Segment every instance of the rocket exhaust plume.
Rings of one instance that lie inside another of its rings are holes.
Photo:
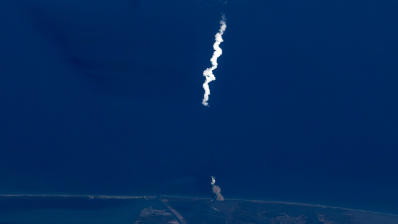
[[[215,184],[216,180],[215,182],[215,177],[213,176],[211,176],[211,180],[212,190],[213,192],[216,196],[216,200],[219,201],[224,201],[224,197],[223,196],[221,193],[221,188],[217,185]]]
[[[222,34],[223,35],[225,31],[227,26],[226,24],[226,20],[225,15],[222,15],[222,18],[220,22],[220,27],[218,32],[215,36],[215,41],[213,45],[214,52],[210,60],[212,65],[212,66],[204,70],[203,75],[205,78],[205,82],[203,83],[204,95],[202,102],[203,106],[208,106],[208,102],[210,93],[209,83],[215,80],[216,79],[213,73],[214,70],[217,69],[218,65],[217,60],[222,54],[222,50],[219,45],[223,42]]]

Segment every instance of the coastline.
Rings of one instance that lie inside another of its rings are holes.
[[[213,198],[209,197],[190,196],[172,195],[167,195],[163,194],[159,195],[119,195],[97,194],[0,194],[0,199],[3,198],[65,198],[98,199],[109,199],[128,200],[135,199],[154,200],[171,199],[194,200],[214,200]],[[377,215],[382,215],[389,216],[398,217],[398,214],[383,212],[361,209],[349,208],[338,206],[319,204],[314,204],[302,202],[283,201],[273,200],[260,200],[240,198],[225,198],[225,201],[239,201],[252,203],[267,204],[276,204],[285,205],[317,208],[334,209],[372,214]]]

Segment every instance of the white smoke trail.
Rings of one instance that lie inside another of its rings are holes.
[[[227,26],[226,23],[226,19],[224,15],[222,15],[222,18],[220,22],[220,27],[218,32],[215,36],[215,42],[213,45],[214,52],[210,60],[212,65],[212,66],[203,71],[203,75],[206,79],[204,83],[203,82],[204,96],[202,102],[203,106],[208,106],[208,102],[210,93],[209,83],[215,80],[216,79],[213,73],[214,70],[217,69],[218,65],[217,60],[222,54],[222,50],[219,45],[223,42],[222,34],[223,35],[225,31]]]
[[[211,176],[211,185],[214,185],[216,181],[214,176]]]
[[[217,185],[215,183],[216,181],[214,176],[211,176],[211,184],[213,193],[216,195],[216,200],[219,201],[224,201],[224,198],[222,194],[221,193],[221,188]]]

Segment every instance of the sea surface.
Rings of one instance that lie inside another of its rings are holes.
[[[23,197],[19,198],[10,197],[6,198],[0,197],[0,224],[29,223],[33,224],[68,223],[133,223],[130,221],[137,219],[145,201],[112,199],[103,200],[83,198],[65,197]]]
[[[398,0],[336,0],[330,1],[298,0],[112,0],[0,0],[0,194],[25,193],[35,194],[46,193],[144,195],[186,195],[194,197],[211,197],[210,176],[215,176],[225,198],[238,198],[302,202],[371,210],[398,214],[398,87],[398,12]],[[20,221],[33,219],[51,223],[53,217],[62,217],[63,222],[79,217],[101,221],[131,219],[140,213],[128,200],[47,199],[1,199],[2,223],[13,223],[11,216]],[[210,107],[202,107],[203,70],[210,66],[214,40],[222,13],[228,18],[215,82],[211,83]],[[103,211],[97,216],[96,209]]]
[[[217,201],[212,198],[161,195],[155,196],[132,196],[98,195],[24,195],[0,195],[0,224],[48,224],[52,223],[85,224],[97,223],[118,224],[127,223],[131,224],[160,223],[180,224],[195,223],[266,223],[317,224],[321,223],[352,224],[396,224],[398,220],[398,215],[384,213],[307,203],[236,199],[227,199],[223,201]]]

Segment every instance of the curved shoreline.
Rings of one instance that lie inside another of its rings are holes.
[[[213,200],[213,198],[208,197],[204,197],[169,195],[115,195],[93,194],[0,194],[0,198],[76,198],[99,199],[120,199],[124,200],[133,199],[143,199],[147,200],[162,199],[174,199],[197,200]],[[299,202],[280,201],[264,200],[258,200],[235,198],[226,198],[225,201],[240,201],[253,203],[270,204],[276,204],[298,206],[312,207],[316,208],[335,209],[350,211],[366,213],[378,215],[384,215],[398,217],[398,214],[388,213],[361,209],[347,208],[343,207],[326,205],[318,204],[314,204]]]

